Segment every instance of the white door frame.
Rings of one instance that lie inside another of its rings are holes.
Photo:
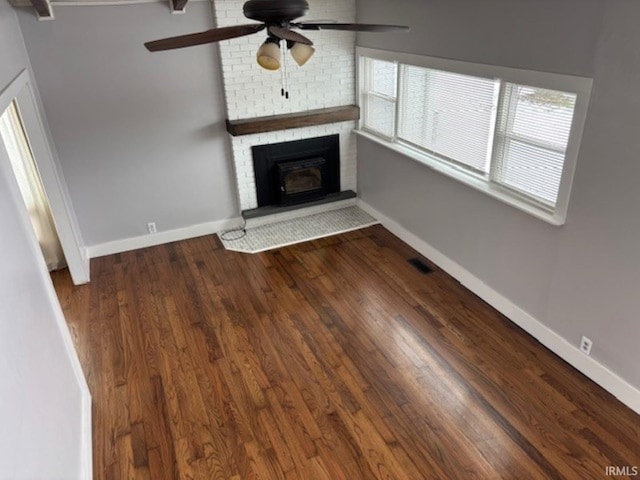
[[[39,112],[37,101],[28,70],[24,69],[18,75],[4,90],[0,91],[0,112],[4,112],[13,100],[17,100],[26,132],[43,185],[48,198],[54,222],[73,282],[77,285],[89,282],[90,277],[89,260],[76,221],[75,215],[66,194],[66,185],[57,161],[57,156],[48,139],[47,132]]]

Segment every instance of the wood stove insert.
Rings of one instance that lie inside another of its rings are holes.
[[[323,198],[328,194],[340,191],[339,168],[339,134],[302,140],[258,146],[252,148],[258,203],[258,208],[270,205],[290,205],[309,202]]]

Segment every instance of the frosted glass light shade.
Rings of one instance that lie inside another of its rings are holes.
[[[312,56],[315,52],[315,49],[311,46],[299,43],[295,43],[290,49],[291,54],[296,63],[300,66],[303,66]]]
[[[269,40],[262,44],[257,53],[257,61],[260,66],[265,69],[274,71],[280,69],[281,52],[278,43],[275,43]]]

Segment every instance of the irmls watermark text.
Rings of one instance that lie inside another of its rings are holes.
[[[640,468],[637,466],[605,466],[605,475],[610,476],[625,476],[629,477],[636,476],[640,476]]]

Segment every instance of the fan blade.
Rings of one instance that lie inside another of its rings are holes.
[[[287,40],[307,45],[313,45],[312,41],[304,36],[296,32],[289,30],[289,29],[276,26],[270,26],[268,29],[269,33],[276,37],[280,39]]]
[[[392,25],[362,24],[342,23],[298,23],[293,25],[303,30],[341,30],[348,31],[371,32],[407,32],[411,29],[408,26]]]
[[[213,29],[202,32],[172,37],[148,42],[144,44],[147,49],[152,52],[181,48],[226,40],[256,33],[265,28],[265,24],[247,24],[242,25]]]

